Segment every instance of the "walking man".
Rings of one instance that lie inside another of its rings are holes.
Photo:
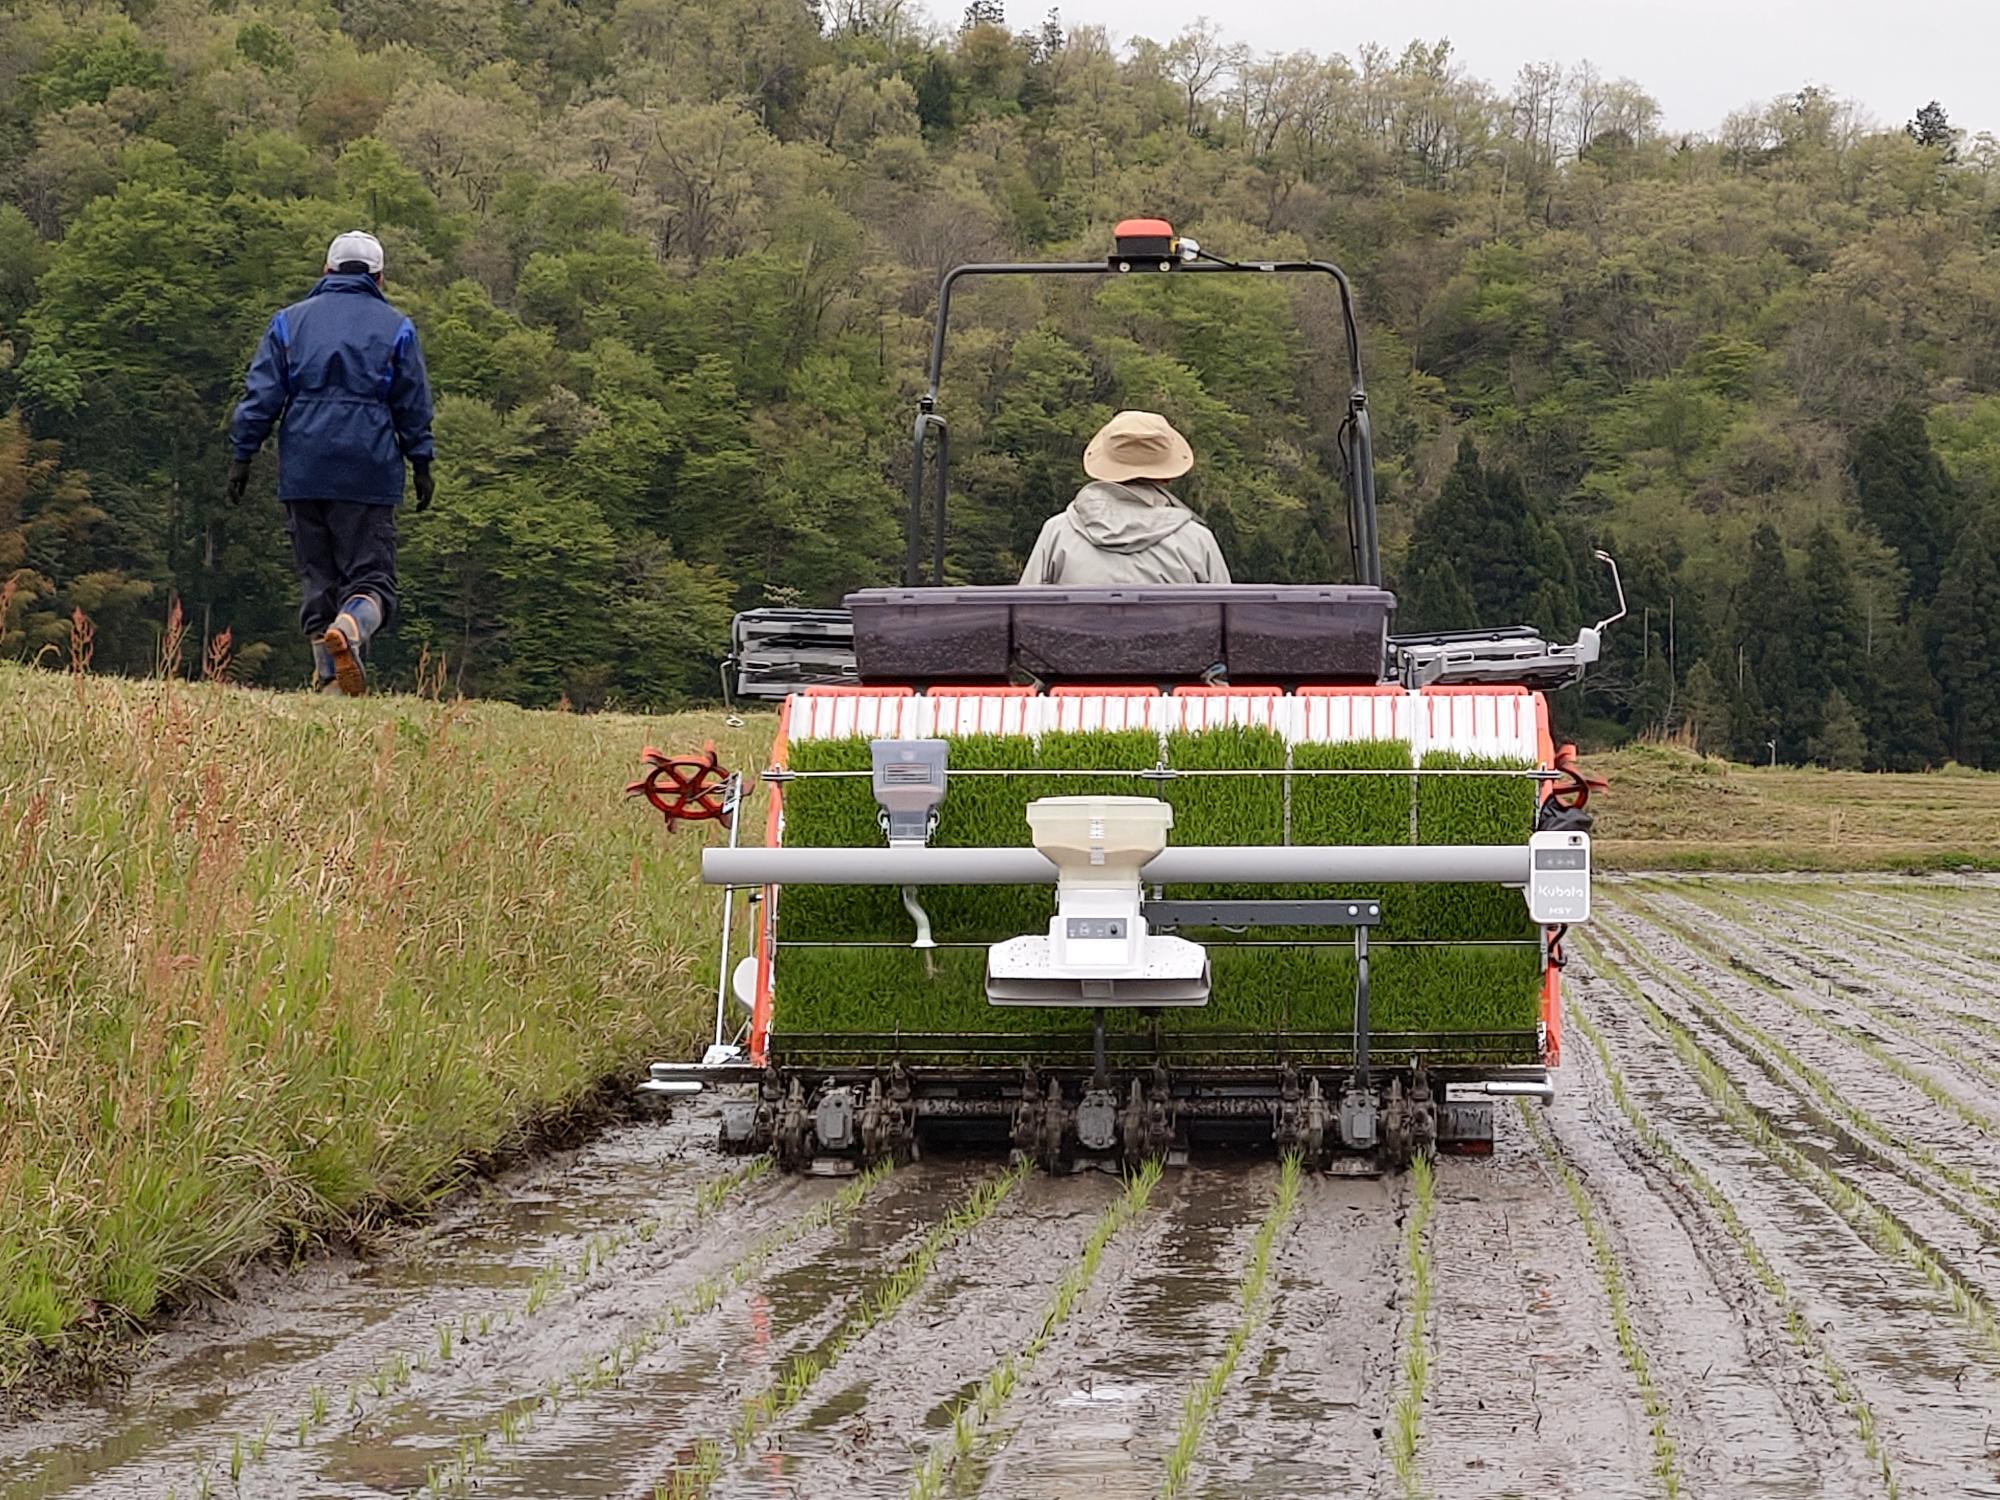
[[[230,501],[242,500],[253,458],[275,426],[279,429],[279,493],[302,586],[301,623],[312,645],[317,690],[359,697],[366,691],[365,656],[369,639],[394,618],[397,603],[395,511],[403,497],[405,460],[411,466],[417,510],[426,510],[434,495],[431,392],[414,327],[382,294],[384,251],[375,236],[356,229],[337,236],[327,251],[325,273],[304,299],[276,313],[255,352],[231,426]]]

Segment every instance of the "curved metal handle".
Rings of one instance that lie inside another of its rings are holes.
[[[1612,624],[1624,618],[1628,612],[1618,568],[1614,558],[1603,549],[1593,549],[1593,556],[1607,565],[1610,570],[1618,605],[1616,613],[1609,617],[1599,621],[1595,629],[1600,633]]]

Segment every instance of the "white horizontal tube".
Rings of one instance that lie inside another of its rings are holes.
[[[1180,846],[1167,848],[1142,869],[1148,883],[1479,883],[1525,886],[1530,874],[1528,846],[1522,845],[1312,846]],[[827,848],[823,847],[717,848],[702,853],[702,878],[706,884],[746,886],[772,884],[858,885],[1055,884],[1056,866],[1033,848]]]
[[[1555,1093],[1554,1084],[1545,1081],[1485,1080],[1469,1085],[1452,1087],[1466,1087],[1475,1092],[1481,1092],[1490,1097],[1517,1097],[1552,1100]]]

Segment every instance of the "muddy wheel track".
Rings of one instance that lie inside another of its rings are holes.
[[[754,1452],[739,1455],[734,1439],[748,1403],[781,1385],[793,1360],[808,1355],[853,1318],[887,1271],[905,1258],[989,1169],[969,1164],[919,1167],[885,1177],[836,1223],[816,1229],[745,1275],[729,1275],[718,1299],[605,1382],[590,1384],[541,1421],[520,1444],[479,1468],[477,1494],[497,1496],[650,1495],[710,1444],[717,1448],[723,1470],[764,1453],[761,1422],[748,1433]],[[469,1492],[470,1486],[446,1482],[435,1488],[441,1496]],[[858,1180],[842,1191],[861,1192],[867,1184]]]
[[[982,1496],[1027,1496],[1087,1493],[1110,1500],[1133,1500],[1158,1493],[1184,1390],[1216,1356],[1235,1316],[1231,1297],[1238,1265],[1275,1182],[1276,1166],[1264,1162],[1250,1168],[1188,1168],[1167,1179],[1149,1222],[1132,1238],[1007,1406],[978,1468]]]
[[[1590,1269],[1590,1247],[1566,1197],[1516,1120],[1503,1120],[1491,1158],[1440,1161],[1434,1247],[1436,1283],[1433,1391],[1424,1416],[1419,1469],[1432,1492],[1467,1497],[1567,1492],[1615,1497],[1645,1495],[1651,1463],[1645,1421],[1617,1356],[1604,1294]]]
[[[902,1493],[935,1443],[950,1427],[955,1408],[996,1363],[1031,1337],[1046,1299],[1051,1264],[1073,1264],[1096,1217],[1118,1191],[1115,1180],[1096,1177],[1080,1195],[1066,1183],[1031,1176],[983,1234],[963,1245],[905,1314],[876,1331],[827,1373],[818,1398],[772,1435],[760,1462],[747,1474],[739,1468],[713,1490],[716,1496],[788,1495],[805,1481],[830,1493]]]
[[[1301,1495],[1369,1495],[1380,1489],[1387,1471],[1383,1440],[1396,1387],[1401,1304],[1406,1292],[1401,1226],[1409,1205],[1402,1181],[1321,1176],[1304,1180],[1296,1213],[1274,1256],[1272,1310],[1240,1361],[1239,1374],[1213,1419],[1192,1493],[1219,1500],[1284,1500]]]
[[[1649,1148],[1619,1107],[1599,1054],[1587,1043],[1570,1050],[1563,1093],[1539,1119],[1601,1213],[1634,1306],[1632,1317],[1670,1410],[1671,1430],[1686,1491],[1769,1497],[1867,1490],[1876,1467],[1865,1453],[1841,1455],[1851,1436],[1851,1417],[1806,1352],[1788,1337],[1783,1312],[1675,1159]],[[1589,1029],[1603,994],[1594,987],[1571,1002],[1572,1026]]]

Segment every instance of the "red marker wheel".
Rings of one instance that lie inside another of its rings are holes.
[[[648,745],[641,754],[651,769],[645,777],[628,785],[627,795],[644,795],[670,826],[675,823],[723,820],[728,814],[728,784],[732,776],[720,763],[712,742],[697,756],[670,756]]]

